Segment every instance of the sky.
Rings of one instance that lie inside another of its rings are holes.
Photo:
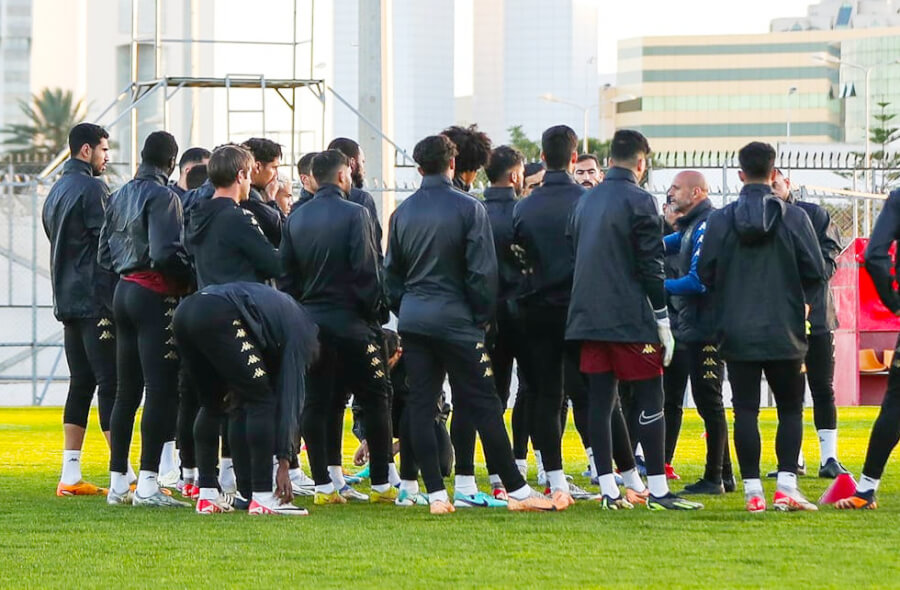
[[[599,35],[598,71],[602,74],[615,72],[617,42],[622,39],[647,36],[765,33],[769,31],[769,24],[772,18],[806,16],[809,4],[815,4],[816,0],[710,0],[638,0],[634,2],[621,2],[617,0],[596,0],[602,8]],[[457,54],[455,62],[456,96],[471,94],[472,82],[466,75],[465,63],[472,63],[472,1],[494,1],[492,0],[456,0],[456,14],[455,29]],[[547,0],[548,7],[554,0]]]

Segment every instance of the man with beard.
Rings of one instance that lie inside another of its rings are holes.
[[[573,175],[577,183],[588,189],[592,188],[601,182],[604,178],[604,174],[600,166],[599,158],[592,154],[580,154],[575,164]]]
[[[284,215],[274,203],[267,203],[264,197],[268,185],[277,180],[278,170],[282,156],[281,146],[276,142],[263,138],[251,138],[241,145],[254,156],[255,162],[251,172],[251,189],[249,198],[240,205],[254,214],[263,233],[277,249],[280,243]]]

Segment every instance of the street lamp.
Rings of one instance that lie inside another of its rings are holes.
[[[598,104],[587,106],[564,100],[557,97],[550,93],[541,94],[539,98],[548,102],[552,102],[566,105],[581,110],[583,113],[583,153],[588,153],[589,118],[588,116],[590,110],[599,106]]]
[[[791,96],[797,93],[797,87],[793,86],[788,89],[787,96],[787,100],[786,133],[786,151],[788,155],[788,162],[787,166],[788,176],[790,175],[790,155],[791,133]]]

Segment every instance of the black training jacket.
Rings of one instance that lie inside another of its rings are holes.
[[[369,212],[373,229],[373,233],[377,247],[378,260],[380,265],[383,265],[383,261],[384,257],[382,247],[383,231],[377,209],[372,195],[363,189],[352,187],[347,199],[352,202],[362,206]]]
[[[896,270],[900,265],[900,256],[895,257],[897,262],[892,263],[889,250],[894,242],[900,238],[900,189],[895,189],[888,197],[875,223],[869,242],[865,251],[865,266],[871,277],[881,300],[890,311],[896,314],[900,313],[900,297],[894,285],[898,275]]]
[[[282,228],[285,216],[277,207],[273,207],[267,204],[263,199],[257,189],[251,187],[249,198],[241,203],[241,207],[251,212],[255,217],[263,233],[273,246],[278,249],[282,235]]]
[[[720,356],[727,361],[795,360],[804,358],[807,348],[805,306],[822,286],[826,276],[825,266],[816,236],[808,216],[802,209],[778,199],[766,184],[748,184],[743,187],[738,200],[712,213],[709,218],[698,265],[698,276],[710,288],[715,301]]]
[[[138,271],[158,271],[169,279],[188,285],[192,279],[192,272],[181,240],[184,227],[181,201],[174,192],[166,186],[166,174],[162,169],[146,164],[141,164],[134,179],[122,186],[110,199],[100,236],[98,258],[101,265],[122,275]]]
[[[835,330],[838,326],[833,296],[828,283],[836,272],[837,266],[837,259],[842,249],[840,243],[840,236],[836,226],[832,224],[830,216],[826,209],[816,204],[803,201],[797,201],[792,203],[806,212],[813,226],[825,264],[825,282],[809,302],[810,308],[808,319],[810,323],[812,335],[826,334]]]
[[[185,235],[185,246],[194,263],[198,287],[238,281],[261,282],[281,275],[281,262],[278,252],[263,234],[256,219],[250,211],[242,208],[230,198],[221,197],[204,200],[193,208]]]
[[[567,236],[568,223],[576,204],[585,191],[566,171],[547,171],[542,185],[534,190],[530,195],[516,204],[513,217],[514,242],[523,249],[527,271],[523,303],[553,306],[567,306],[571,296],[574,267],[572,245]]]
[[[54,310],[55,317],[61,321],[80,318],[95,318],[109,315],[112,307],[112,297],[118,276],[99,266],[97,256],[99,237],[109,196],[109,189],[103,181],[94,177],[91,164],[72,158],[65,163],[62,175],[52,187],[43,206],[42,221],[45,232],[51,243],[50,260]]]
[[[370,215],[366,209],[348,201],[340,188],[332,184],[324,184],[307,204],[297,209],[288,217],[282,240],[281,255],[286,278],[285,288],[303,305],[321,327],[338,336],[368,339],[374,326],[378,328],[384,304],[381,281],[381,270],[378,262]]]
[[[612,167],[603,182],[584,194],[576,206],[569,227],[569,234],[575,251],[575,271],[566,334],[567,340],[639,343],[658,343],[657,328],[653,310],[666,308],[664,288],[664,249],[662,239],[662,223],[656,203],[652,195],[638,186],[633,173],[627,169]]]
[[[669,303],[670,317],[673,334],[677,342],[692,343],[706,343],[715,341],[715,318],[714,299],[708,293],[669,294]],[[690,273],[695,247],[695,240],[699,242],[699,248],[702,253],[704,234],[704,226],[714,209],[712,203],[707,199],[697,205],[688,213],[676,220],[677,229],[681,234],[679,251],[675,254],[666,257],[667,278],[678,279],[686,276]],[[674,276],[668,276],[670,267]]]
[[[268,368],[273,373],[268,376],[277,400],[277,407],[275,428],[276,436],[276,456],[280,459],[288,459],[300,449],[294,448],[299,435],[299,423],[305,400],[305,375],[308,368],[315,360],[318,353],[317,327],[306,311],[289,296],[263,284],[258,283],[237,282],[220,285],[210,285],[190,297],[222,297],[233,304],[268,362],[275,361]],[[224,337],[234,337],[230,334]]]
[[[186,226],[189,222],[190,214],[194,207],[207,200],[211,199],[216,189],[208,179],[200,186],[185,192],[181,197],[182,206]]]
[[[484,326],[492,319],[497,299],[497,261],[488,215],[482,203],[454,188],[450,179],[443,175],[429,175],[424,177],[420,188],[399,205],[391,218],[387,254],[385,260],[385,287],[391,309],[399,316],[398,331],[430,336],[446,340],[481,342],[484,337]]]
[[[301,188],[300,195],[296,201],[292,205],[290,209],[290,213],[293,213],[298,208],[312,200],[315,194],[308,192],[305,188]]]
[[[514,233],[513,228],[513,212],[516,205],[516,197],[514,187],[489,187],[484,190],[484,205],[487,211],[493,235],[495,251],[497,256],[499,281],[498,288],[498,301],[505,301],[515,299],[521,292],[523,281],[523,276],[520,262],[512,250]]]

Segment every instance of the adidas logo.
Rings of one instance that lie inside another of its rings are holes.
[[[248,357],[248,366],[259,362],[261,360],[256,355],[252,354]]]
[[[376,346],[372,344],[369,344],[366,350],[367,354],[371,354],[376,352],[377,350]]]
[[[266,371],[261,368],[256,368],[254,372],[253,377],[254,379],[259,378],[260,378],[266,375]]]
[[[241,328],[236,331],[236,335],[235,338],[237,339],[241,338],[246,337],[246,333],[244,329]]]
[[[249,342],[245,341],[243,342],[242,343],[241,352],[245,352],[253,349],[253,345]]]
[[[480,361],[482,363],[486,363],[490,362],[490,359],[488,355],[486,354],[482,354]]]
[[[487,367],[484,372],[484,377],[493,377],[493,372],[491,367]]]
[[[652,354],[656,353],[656,349],[653,345],[649,344],[645,344],[642,350],[642,354]]]
[[[163,358],[167,360],[178,360],[178,356],[176,352],[174,351],[169,351]]]
[[[708,345],[703,347],[702,351],[705,352],[717,352],[717,347],[714,345]]]
[[[110,320],[106,318],[101,318],[97,324],[97,327],[104,327],[111,326],[112,324],[111,320]]]
[[[377,357],[373,357],[370,362],[371,366],[374,367],[378,366],[381,364],[381,360]]]
[[[114,338],[114,336],[110,331],[106,330],[104,330],[99,337],[99,340],[103,341],[104,340],[109,340]]]
[[[711,371],[706,371],[703,378],[706,379],[716,380],[717,378],[715,372]]]
[[[717,364],[716,363],[715,359],[709,357],[704,360],[703,365],[706,366],[714,366]]]

